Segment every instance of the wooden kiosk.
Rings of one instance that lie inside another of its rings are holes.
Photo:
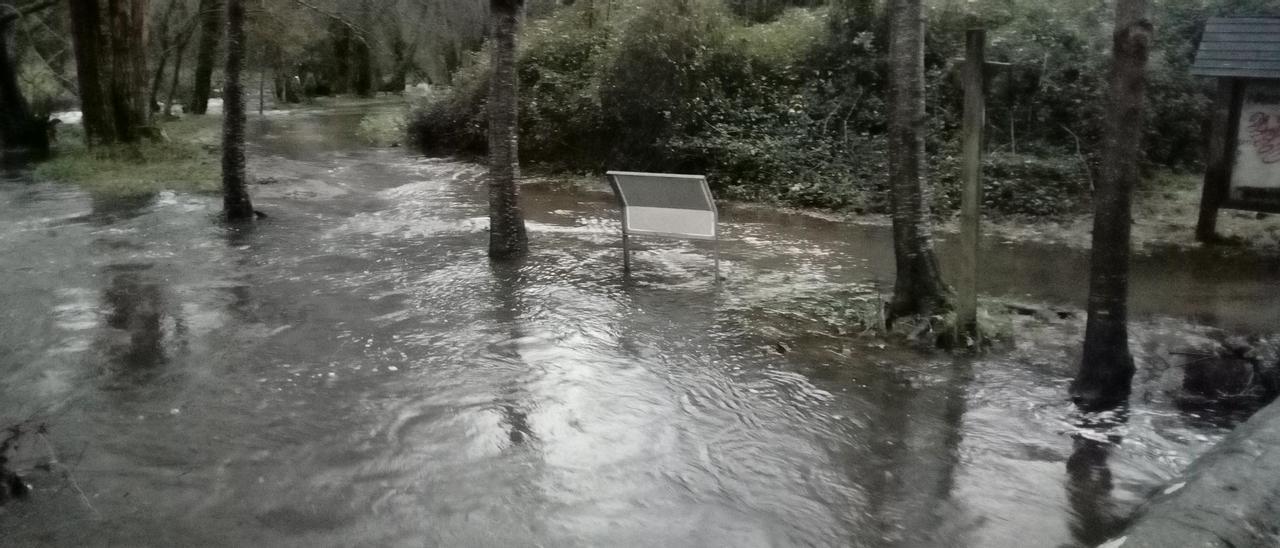
[[[1199,219],[1196,232],[1197,241],[1210,242],[1219,239],[1216,230],[1218,210],[1224,208],[1263,212],[1280,213],[1280,17],[1218,17],[1208,21],[1191,73],[1195,75],[1218,78]]]

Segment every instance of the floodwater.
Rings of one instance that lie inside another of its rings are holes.
[[[525,193],[533,252],[517,265],[488,263],[483,170],[476,165],[363,147],[353,135],[364,109],[337,108],[253,117],[252,171],[274,182],[253,187],[258,207],[271,216],[251,228],[226,229],[217,222],[218,198],[169,194],[111,201],[11,172],[0,186],[0,412],[6,424],[35,417],[10,464],[35,487],[29,498],[0,507],[0,542],[11,545],[556,546],[1085,546],[1115,535],[1131,512],[1222,436],[1231,420],[1180,411],[1163,389],[1170,371],[1160,352],[1205,339],[1201,323],[1243,332],[1268,330],[1280,320],[1274,263],[1183,254],[1139,256],[1134,266],[1135,350],[1142,367],[1132,409],[1103,417],[1078,414],[1064,398],[1083,328],[1079,318],[1036,324],[1007,349],[974,362],[883,347],[873,339],[792,335],[792,303],[817,301],[834,291],[886,292],[892,269],[888,230],[742,207],[724,211],[723,285],[714,287],[708,246],[680,241],[644,240],[628,277],[621,270],[617,219],[607,195],[529,187]],[[1065,248],[992,242],[982,280],[991,293],[1067,306],[1082,304],[1088,256]]]

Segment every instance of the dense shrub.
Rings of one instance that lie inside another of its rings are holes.
[[[488,78],[487,55],[474,54],[469,65],[455,74],[454,85],[446,91],[433,93],[412,112],[408,131],[415,144],[422,149],[469,153],[481,153],[487,148],[487,122],[485,106],[487,100]]]
[[[526,24],[520,56],[522,160],[557,168],[708,172],[719,195],[808,206],[880,211],[886,207],[884,138],[886,25],[876,0],[839,0],[820,8],[796,8],[806,0],[620,0],[609,17],[596,17],[593,3],[575,3]],[[926,55],[930,149],[937,186],[935,205],[944,210],[957,206],[955,150],[962,94],[958,76],[965,29],[977,23],[989,28],[988,58],[1005,64],[991,72],[988,108],[987,206],[1007,214],[1060,215],[1087,204],[1091,189],[1086,164],[1096,162],[1109,63],[1111,7],[1095,0],[976,0],[932,4]],[[1157,42],[1151,58],[1146,158],[1151,164],[1194,169],[1200,163],[1203,124],[1209,105],[1205,83],[1188,75],[1202,21],[1217,13],[1266,13],[1268,0],[1190,0],[1156,4]],[[487,54],[483,51],[453,77],[453,86],[416,112],[411,130],[426,149],[475,152],[484,150]]]
[[[1048,157],[1003,153],[996,153],[988,156],[984,164],[983,177],[983,210],[989,213],[1046,217],[1055,217],[1078,212],[1090,204],[1090,179],[1081,161],[1066,157]],[[934,164],[935,178],[935,200],[941,210],[959,209],[961,196],[960,161],[956,155],[936,157]]]

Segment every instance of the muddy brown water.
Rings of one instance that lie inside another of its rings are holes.
[[[774,352],[760,325],[793,302],[845,288],[887,287],[892,271],[888,230],[750,208],[730,208],[723,214],[725,284],[712,287],[708,247],[680,241],[645,240],[630,277],[621,273],[617,219],[607,195],[526,188],[533,253],[520,264],[493,267],[486,259],[484,171],[477,165],[361,146],[353,132],[367,108],[337,108],[253,118],[252,169],[278,181],[252,189],[268,218],[253,228],[230,230],[216,222],[217,198],[166,193],[130,200],[97,198],[11,170],[0,185],[0,412],[7,424],[33,416],[50,427],[44,439],[29,436],[10,463],[35,487],[30,498],[0,507],[0,542],[7,545],[544,546],[1072,546],[1096,544],[1116,532],[1134,509],[1222,436],[1231,421],[1177,410],[1163,390],[1170,371],[1158,354],[1202,339],[1209,325],[1241,332],[1267,332],[1280,320],[1275,263],[1174,252],[1141,255],[1134,264],[1135,351],[1143,368],[1132,408],[1109,416],[1080,416],[1064,398],[1082,331],[1078,318],[1038,327],[1006,350],[972,362],[885,348],[868,339]],[[992,294],[1066,306],[1082,304],[1088,255],[1061,247],[992,241],[984,260],[983,286]]]

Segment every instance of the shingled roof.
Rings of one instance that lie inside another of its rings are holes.
[[[1202,76],[1245,78],[1271,78],[1280,79],[1280,17],[1216,17],[1208,21],[1191,73]]]

